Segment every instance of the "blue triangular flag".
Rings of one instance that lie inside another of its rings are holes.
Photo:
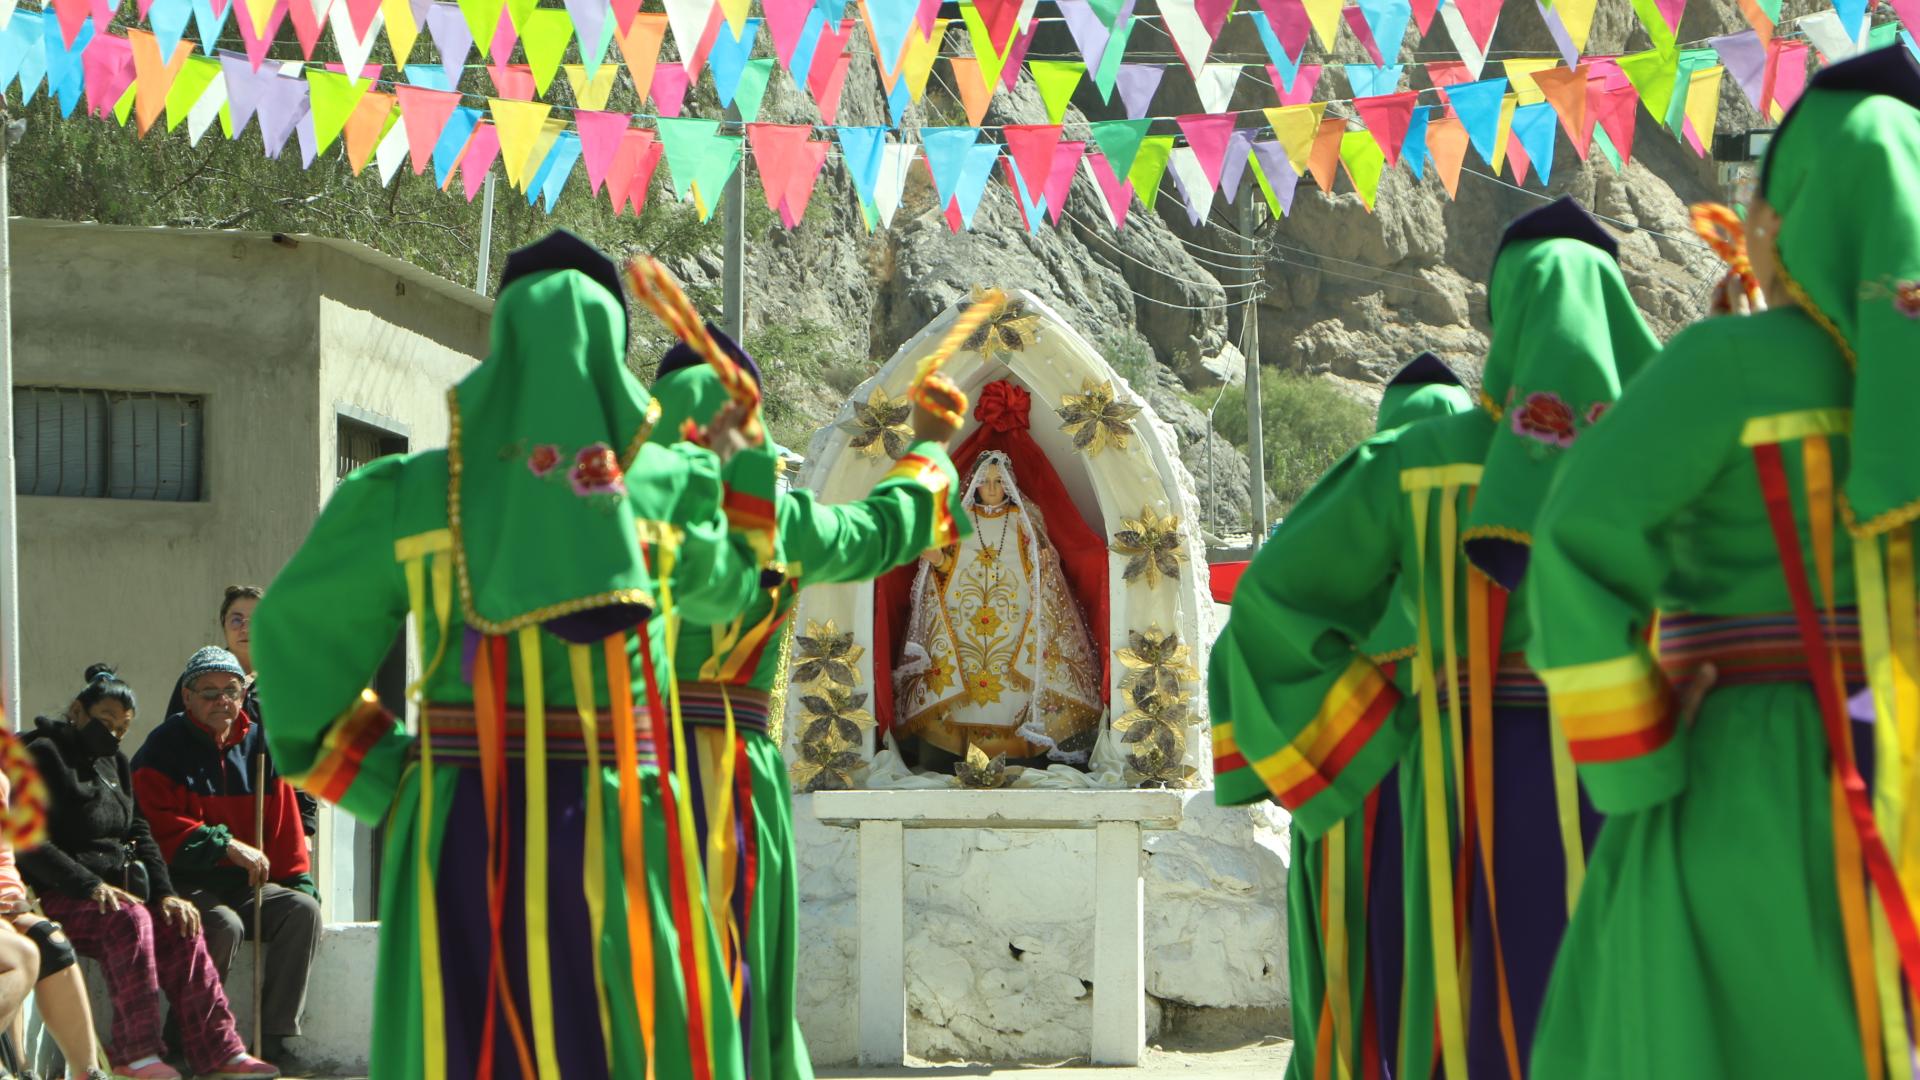
[[[463,154],[472,134],[483,115],[480,109],[460,105],[453,110],[435,145],[432,154],[436,185],[443,188]]]
[[[821,36],[827,24],[827,17],[816,7],[809,11],[799,38],[798,44],[788,68],[790,75],[797,87],[805,91],[810,68]]]
[[[230,2],[220,14],[215,13],[210,0],[192,0],[192,9],[196,32],[201,40],[203,55],[214,56],[223,26],[228,16],[237,6]]]
[[[439,64],[412,64],[406,66],[403,72],[410,85],[441,91],[451,90],[447,74]]]
[[[193,6],[191,0],[153,0],[148,15],[151,29],[155,37],[160,57],[171,58],[193,15]]]
[[[1920,42],[1912,31],[1903,30],[1899,35],[1900,39],[1914,56],[1916,60],[1920,60]]]
[[[1354,97],[1368,97],[1392,94],[1397,90],[1404,66],[1397,64],[1381,65],[1359,64],[1345,64],[1344,68]]]
[[[1425,161],[1428,155],[1427,132],[1433,106],[1418,106],[1412,112],[1407,132],[1400,151],[1401,159],[1407,166],[1416,179],[1423,178]]]
[[[953,198],[958,201],[963,227],[969,229],[1000,154],[1000,145],[992,143],[969,146],[965,153],[965,160],[958,176]]]
[[[1866,0],[1831,0],[1843,29],[1850,40],[1858,41],[1861,35],[1862,25],[1868,5]]]
[[[1291,90],[1293,80],[1305,51],[1305,44],[1303,40],[1300,56],[1289,56],[1286,52],[1264,11],[1251,11],[1243,13],[1252,19],[1271,62],[1286,78],[1286,89]]]
[[[968,126],[951,127],[923,127],[920,131],[923,148],[935,185],[940,204],[944,208],[955,195],[963,172],[969,161],[969,150],[976,145],[980,128]]]
[[[913,0],[866,0],[865,9],[879,52],[878,63],[889,76],[893,75],[903,55],[909,32],[915,23],[919,5]]]
[[[1558,118],[1551,104],[1545,101],[1516,108],[1512,122],[1513,135],[1518,138],[1543,187],[1549,183],[1553,162]]]
[[[720,104],[724,107],[731,105],[756,39],[761,20],[757,17],[744,20],[739,38],[735,38],[724,23],[715,37],[708,58]]]
[[[1383,58],[1390,63],[1397,59],[1412,12],[1410,0],[1358,0],[1358,5]]]
[[[1030,233],[1036,232],[1046,212],[1046,203],[1044,197],[1035,198],[1030,192],[1016,163],[1010,155],[1007,160],[1008,170],[1013,180],[1017,204],[1024,215],[1027,229]]]
[[[70,49],[63,41],[58,19],[42,18],[42,37],[46,59],[49,91],[57,96],[62,117],[69,117],[84,95],[83,53],[95,34],[91,18],[82,22]]]
[[[1477,153],[1491,168],[1496,154],[1495,140],[1498,134],[1500,113],[1508,82],[1503,76],[1476,82],[1459,84],[1447,88],[1445,92],[1448,101],[1466,129]]]
[[[44,76],[44,49],[41,12],[16,10],[14,18],[0,35],[0,93],[18,78],[22,79],[23,97],[31,100],[32,88],[26,81],[30,53],[39,55],[32,67],[40,73],[32,79],[35,84]]]
[[[887,130],[883,127],[836,127],[834,131],[840,147],[844,168],[855,187],[857,195],[863,207],[873,204],[883,158],[882,148]]]
[[[911,91],[906,78],[898,78],[888,96],[887,104],[891,123],[896,127],[900,125],[905,111],[911,103]]]
[[[552,149],[529,185],[529,191],[538,190],[544,198],[544,208],[547,213],[551,213],[569,177],[581,155],[582,147],[580,139],[574,132],[565,131],[558,136]]]

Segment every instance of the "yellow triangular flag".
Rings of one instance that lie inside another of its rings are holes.
[[[902,57],[901,70],[907,79],[911,101],[917,102],[921,100],[932,67],[939,54],[939,49],[950,21],[946,19],[936,19],[931,35],[923,36],[917,21],[909,30],[908,41]]]
[[[1490,164],[1496,177],[1502,170],[1508,141],[1512,128],[1512,122],[1517,102],[1517,94],[1509,93],[1503,99],[1494,144],[1494,159]]]
[[[129,28],[127,33],[135,68],[135,115],[138,133],[143,137],[163,110],[173,83],[183,69],[195,45],[184,38],[178,42],[170,60],[162,61],[154,35],[150,32]]]
[[[267,34],[268,25],[275,5],[274,0],[239,0],[245,11],[245,15],[251,19],[256,39],[264,39]]]
[[[719,0],[719,5],[726,20],[732,37],[738,41],[750,8],[750,0]]]
[[[1712,149],[1720,100],[1720,90],[1725,72],[1724,66],[1716,66],[1693,72],[1689,85],[1685,115],[1702,147]]]
[[[602,63],[597,74],[589,81],[583,64],[567,64],[563,69],[574,94],[577,108],[604,112],[619,71],[617,65]]]
[[[386,34],[394,56],[394,62],[404,68],[419,34],[419,27],[413,15],[410,0],[383,0],[382,7],[385,17]]]
[[[1577,52],[1584,54],[1587,46],[1597,5],[1597,0],[1556,0],[1551,6],[1558,14]]]
[[[1510,88],[1518,94],[1518,105],[1532,105],[1546,100],[1544,94],[1537,86],[1532,77],[1534,72],[1561,66],[1558,58],[1546,57],[1510,58],[1503,62]]]
[[[544,122],[533,147],[533,151],[523,166],[528,178],[544,163],[561,133],[566,130],[568,124],[566,118],[549,116]]]
[[[532,155],[552,107],[544,103],[503,99],[489,99],[490,112],[501,144],[501,162],[510,184],[517,189],[521,186],[521,174]]]
[[[1332,50],[1341,19],[1342,0],[1304,0],[1304,7],[1314,30],[1325,49]]]
[[[1309,104],[1264,109],[1265,115],[1296,173],[1304,176],[1327,102],[1317,102]]]

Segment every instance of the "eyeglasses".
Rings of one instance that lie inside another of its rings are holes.
[[[240,701],[244,696],[244,688],[237,686],[220,689],[211,689],[196,691],[196,696],[201,700],[207,702],[214,702],[224,699],[230,702]]]

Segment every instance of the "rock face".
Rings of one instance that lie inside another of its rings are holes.
[[[1004,1061],[1059,1060],[1087,1055],[1091,1021],[1093,833],[1087,830],[1047,832],[942,830],[906,833],[908,1050],[919,1057]],[[1286,815],[1274,807],[1217,809],[1209,792],[1195,792],[1179,830],[1144,833],[1146,969],[1150,1039],[1195,1010],[1229,1010],[1245,1031],[1269,1035],[1286,1030]],[[801,867],[799,1015],[816,1065],[848,1063],[857,1059],[857,844],[852,830],[825,827],[812,818],[810,797],[798,796],[794,813]]]

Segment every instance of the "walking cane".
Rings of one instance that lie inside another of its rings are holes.
[[[264,914],[262,909],[264,884],[258,881],[254,885],[254,957],[252,991],[253,1021],[253,1055],[264,1060],[262,1004],[263,956],[263,934]],[[254,796],[255,842],[264,853],[264,826],[266,759],[263,751],[255,757]]]

